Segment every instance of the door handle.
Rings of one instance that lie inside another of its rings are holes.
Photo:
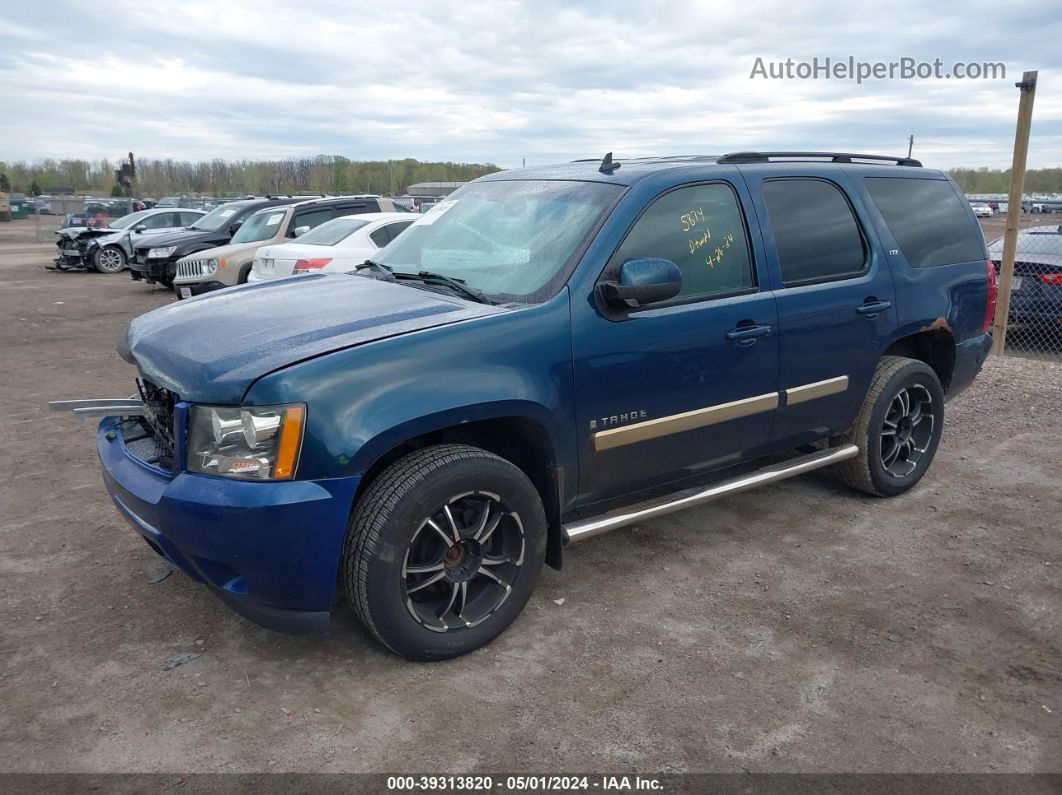
[[[756,339],[767,336],[771,333],[772,329],[769,324],[757,324],[749,325],[739,326],[730,330],[725,333],[725,338],[742,346],[748,346],[754,344]]]
[[[856,313],[867,317],[872,318],[891,307],[891,301],[868,300],[856,308]]]

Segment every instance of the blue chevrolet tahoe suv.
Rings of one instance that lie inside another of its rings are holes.
[[[559,568],[565,543],[825,466],[854,488],[882,497],[906,492],[926,473],[941,437],[946,399],[971,384],[989,350],[996,278],[974,215],[951,179],[910,159],[841,154],[748,152],[722,156],[589,161],[496,173],[464,186],[350,275],[313,275],[227,290],[159,309],[132,320],[118,348],[139,373],[137,398],[67,403],[82,414],[102,414],[97,443],[106,486],[117,508],[154,550],[252,621],[287,632],[325,631],[340,594],[380,642],[409,659],[441,659],[468,652],[496,638],[524,608],[544,562]]]

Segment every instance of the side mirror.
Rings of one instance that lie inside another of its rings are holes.
[[[230,236],[234,235],[238,231],[242,224],[242,222],[238,221],[231,224],[228,229]]]
[[[303,225],[305,226],[299,226],[294,228],[293,233],[294,237],[298,237],[311,230],[309,226]]]
[[[134,226],[133,231],[139,233],[143,233],[147,227],[143,224],[138,224]]]
[[[623,309],[635,308],[667,300],[674,297],[681,291],[682,277],[678,266],[670,260],[646,257],[629,259],[623,262],[620,268],[618,281],[605,281],[599,284],[600,293],[606,304],[611,307]]]

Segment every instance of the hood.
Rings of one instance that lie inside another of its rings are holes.
[[[122,358],[136,365],[144,377],[190,401],[237,405],[257,378],[300,361],[329,352],[411,332],[507,311],[501,307],[474,303],[424,289],[357,276],[335,275],[309,275],[212,292],[155,310],[132,320],[117,348]]]
[[[163,248],[171,246],[176,246],[181,249],[189,245],[208,243],[219,245],[225,243],[230,238],[226,230],[215,232],[186,228],[174,230],[163,230],[158,234],[152,234],[150,238],[150,245],[147,244],[147,233],[135,236],[133,244],[135,248]]]

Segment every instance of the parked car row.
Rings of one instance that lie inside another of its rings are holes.
[[[56,232],[57,253],[54,270],[92,269],[102,273],[117,273],[129,268],[133,280],[175,288],[180,299],[251,281],[262,281],[300,273],[348,271],[368,259],[417,219],[389,198],[372,195],[328,197],[264,197],[225,202],[211,211],[163,206],[163,199],[153,209],[136,211],[109,223],[88,212],[80,225],[62,228]]]
[[[150,209],[133,212],[110,223],[99,223],[93,218],[80,225],[59,228],[56,233],[57,256],[55,260],[55,269],[63,270],[82,269],[94,269],[102,273],[116,273],[124,269],[137,243],[163,231],[169,231],[194,224],[205,213],[197,210]]]

